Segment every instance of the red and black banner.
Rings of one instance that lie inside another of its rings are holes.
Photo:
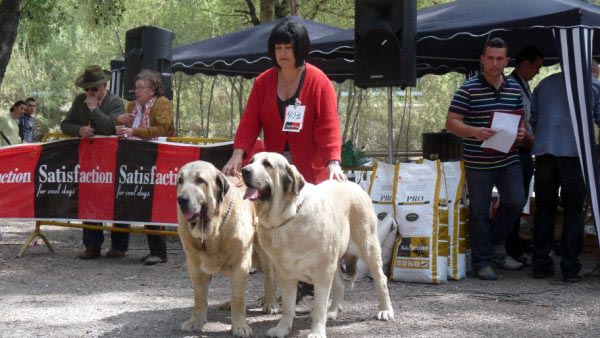
[[[213,163],[217,168],[222,168],[232,154],[232,142],[203,146],[121,139],[114,137],[97,137],[89,139],[72,139],[42,144],[25,144],[0,149],[0,218],[10,218],[48,220],[76,220],[175,225],[177,221],[176,214],[176,183],[179,170],[184,164],[197,160],[202,160]]]

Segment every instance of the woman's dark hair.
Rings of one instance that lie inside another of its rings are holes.
[[[270,34],[268,42],[268,54],[276,67],[279,67],[276,60],[275,53],[275,44],[287,44],[292,43],[294,48],[295,64],[297,68],[303,65],[306,57],[310,50],[310,42],[307,30],[304,26],[294,21],[288,20],[284,20],[273,28]]]
[[[25,105],[25,102],[21,100],[17,100],[19,101],[16,101],[10,109],[10,112],[13,112],[14,110],[15,109],[21,105]]]
[[[161,80],[161,75],[157,72],[148,69],[144,69],[134,77],[134,83],[140,80],[144,81],[153,88],[154,95],[159,96],[163,96],[165,95]]]

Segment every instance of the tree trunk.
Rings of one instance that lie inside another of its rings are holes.
[[[344,127],[342,140],[344,144],[346,142],[348,138],[348,134],[350,131],[350,124],[352,120],[352,114],[356,99],[356,91],[354,86],[353,85],[349,85],[348,96],[346,110],[345,124]]]
[[[195,134],[198,135],[203,135],[204,129],[203,131],[204,125],[204,115],[203,102],[204,80],[199,77],[195,77],[198,81],[199,91],[198,90],[199,104],[199,109],[198,113],[200,118],[200,130]]]
[[[363,99],[365,95],[365,90],[358,90],[358,101],[356,107],[354,116],[354,120],[352,124],[351,131],[349,139],[352,140],[353,144],[358,144],[358,135],[360,128],[359,129],[360,114],[362,109],[362,105]]]
[[[275,0],[260,0],[260,19],[261,23],[264,23],[272,21],[275,19]]]
[[[300,16],[300,8],[301,0],[289,0],[289,4],[290,14],[294,16]]]
[[[207,113],[206,123],[205,134],[205,138],[209,138],[210,126],[210,121],[212,106],[214,91],[215,85],[217,80],[217,76],[216,76],[214,77],[213,78],[213,82],[211,88],[208,106]]]
[[[181,109],[180,111],[181,101],[181,92],[182,82],[181,73],[179,73],[178,76],[175,76],[174,79],[176,82],[176,129],[175,136],[179,136],[180,134],[180,117]]]
[[[0,88],[4,77],[7,66],[9,63],[16,38],[21,14],[21,0],[0,0]]]
[[[233,134],[234,116],[234,104],[236,88],[236,79],[234,78],[228,78],[231,88],[231,93],[228,97],[229,99],[230,119],[230,136],[231,138]]]
[[[246,96],[244,94],[244,78],[240,76],[239,79],[239,85],[238,100],[239,118],[241,119],[243,112],[244,112],[245,102],[244,100]]]

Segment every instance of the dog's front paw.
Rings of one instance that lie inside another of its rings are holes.
[[[268,330],[266,334],[267,337],[283,338],[289,333],[290,329],[291,328],[284,328],[277,326]]]
[[[379,311],[377,317],[378,320],[385,321],[389,321],[394,319],[394,314],[393,310],[385,310],[383,311]]]
[[[311,333],[306,337],[309,338],[326,338],[326,335],[324,335],[317,333]]]
[[[241,325],[243,326],[232,327],[232,332],[233,336],[238,337],[249,337],[253,335],[252,329],[247,325]]]
[[[342,311],[343,309],[341,305],[339,305],[337,306],[328,308],[327,316],[328,320],[337,320],[337,319]]]
[[[205,323],[205,320],[200,319],[196,317],[192,316],[188,320],[181,324],[181,330],[184,331],[202,331],[203,327]]]

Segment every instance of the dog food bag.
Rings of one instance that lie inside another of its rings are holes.
[[[369,182],[368,192],[371,197],[372,203],[378,219],[378,229],[377,231],[379,240],[382,247],[382,260],[384,272],[388,272],[392,254],[392,250],[388,244],[388,248],[382,246],[388,237],[395,239],[397,231],[397,227],[394,221],[395,210],[394,205],[395,189],[396,187],[394,183],[398,173],[398,165],[394,165],[378,161],[373,162],[373,168]],[[359,259],[357,266],[357,278],[365,278],[369,273],[368,268],[365,262]]]
[[[454,280],[459,280],[466,277],[466,242],[465,234],[466,224],[464,221],[464,210],[462,219],[460,216],[462,203],[462,196],[465,179],[462,162],[442,162],[441,169],[440,199],[439,203],[440,209],[440,224],[447,221],[448,227],[449,248],[448,263],[448,278]]]
[[[393,215],[390,213],[382,220],[378,220],[378,224],[377,235],[382,249],[381,254],[383,263],[382,268],[385,274],[388,275],[390,270],[390,264],[397,232],[397,225]],[[360,258],[357,263],[357,278],[361,279],[371,275],[367,264]]]
[[[396,218],[400,235],[395,244],[391,279],[397,281],[417,282],[438,284],[447,282],[447,227],[439,227],[438,205],[440,186],[439,161],[425,161],[421,164],[407,163],[400,164],[396,195]]]

